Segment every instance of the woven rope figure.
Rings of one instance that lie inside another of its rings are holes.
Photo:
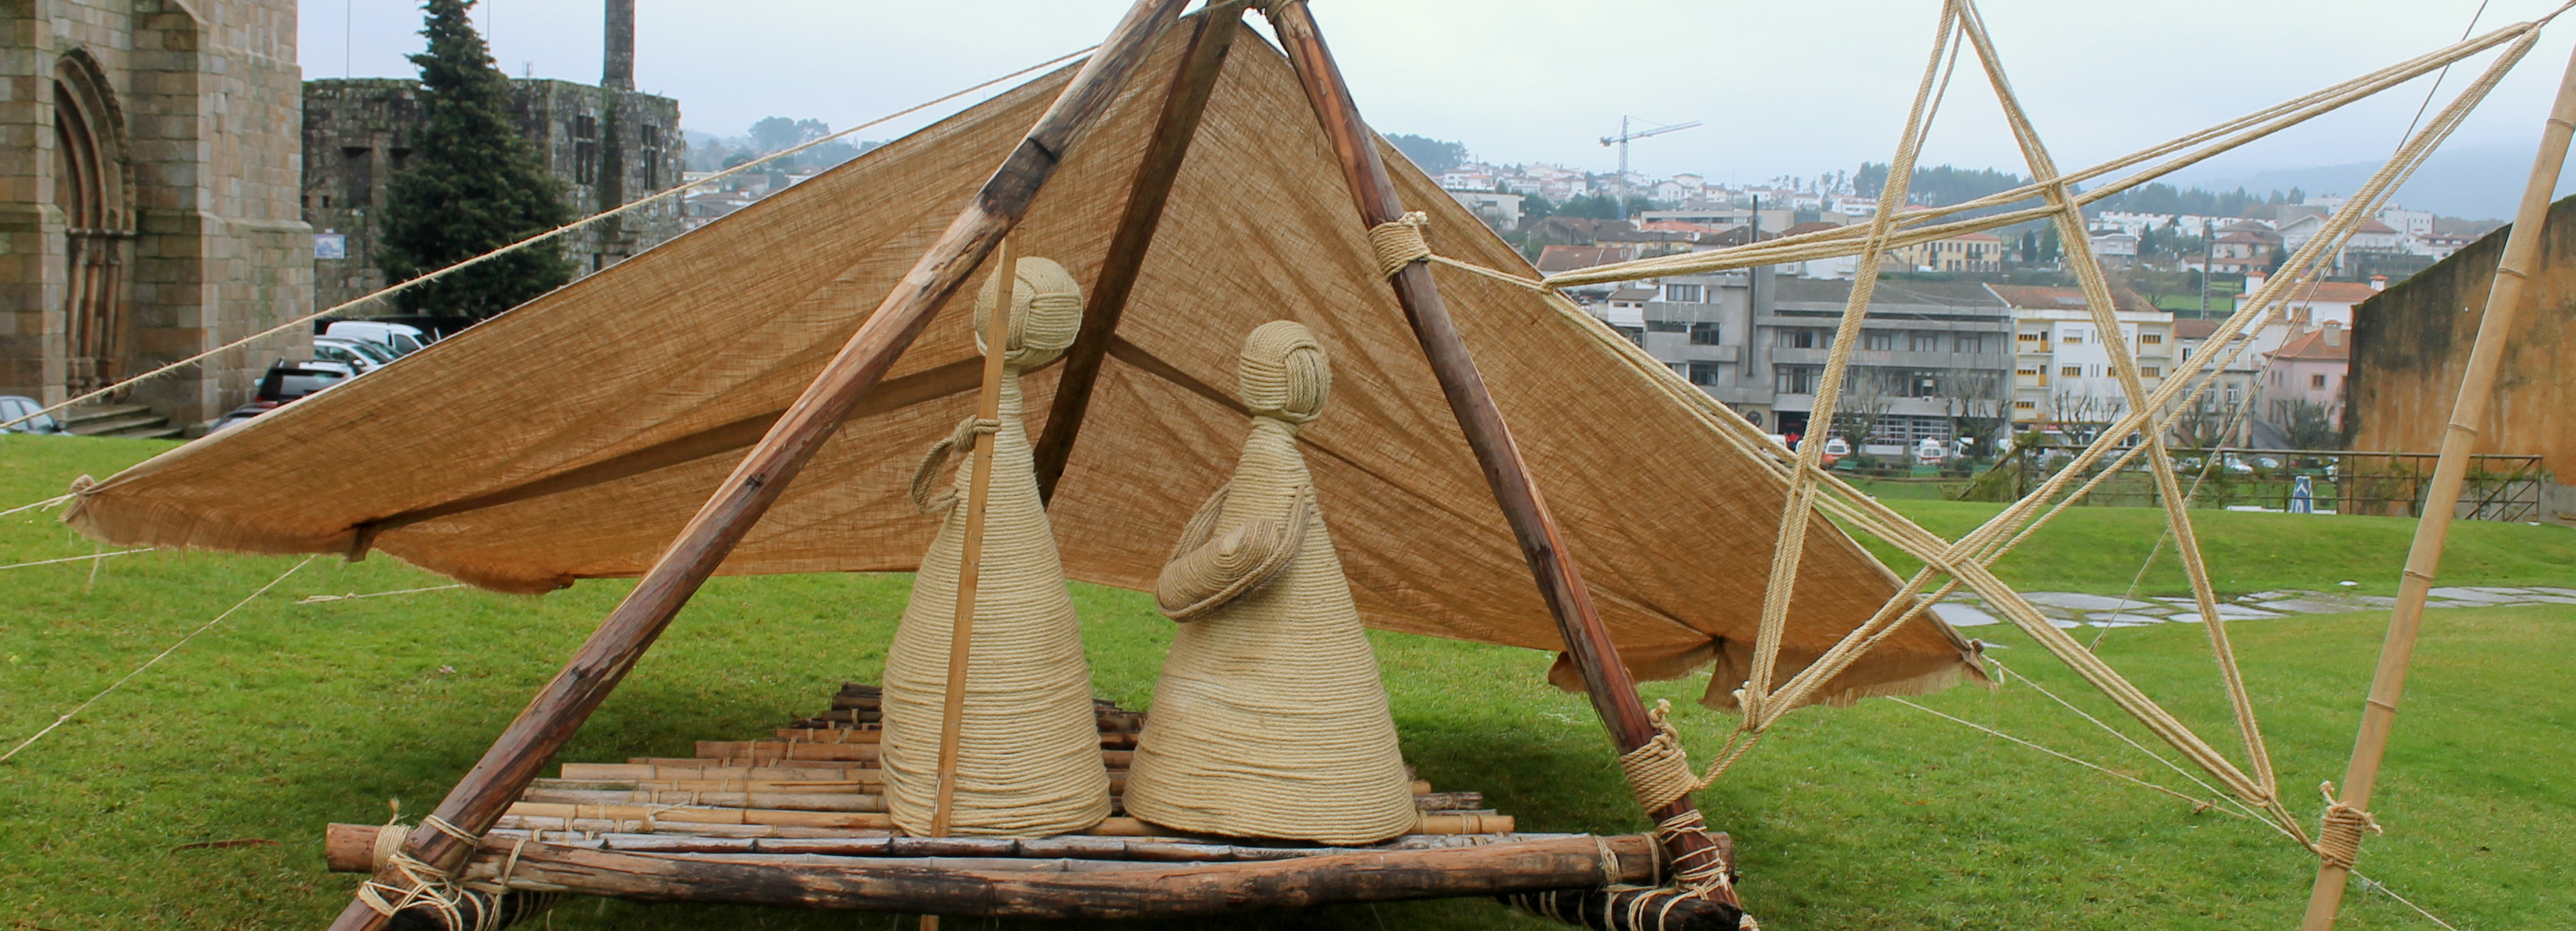
[[[889,649],[884,677],[882,754],[888,809],[895,823],[911,834],[928,834],[932,824],[949,653],[963,552],[966,495],[974,455],[994,454],[977,587],[949,833],[958,835],[1044,836],[1083,830],[1109,816],[1110,800],[1082,643],[1052,531],[1035,482],[1031,447],[1024,425],[1019,372],[1055,358],[1072,342],[1082,314],[1079,284],[1055,261],[1026,257],[1018,262],[997,423],[969,420],[930,451],[912,485],[917,504],[944,522],[920,566],[910,601]],[[999,276],[987,281],[976,304],[977,333],[986,331]],[[939,472],[955,462],[953,492],[930,495]]]
[[[1363,845],[1407,832],[1418,817],[1374,658],[1320,511],[1296,438],[1299,427],[1320,414],[1331,386],[1327,356],[1311,334],[1296,322],[1278,321],[1259,326],[1247,339],[1239,360],[1242,400],[1255,414],[1233,479],[1205,502],[1185,530],[1158,582],[1157,599],[1163,612],[1179,622],[1130,772],[1124,803],[1128,813],[1157,824],[1202,833]]]

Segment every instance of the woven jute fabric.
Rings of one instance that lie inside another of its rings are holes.
[[[1310,840],[1330,844],[1365,844],[1406,832],[1418,818],[1375,660],[1296,442],[1299,424],[1321,414],[1330,382],[1324,352],[1302,325],[1279,321],[1257,329],[1243,349],[1240,381],[1246,406],[1258,409],[1230,482],[1209,502],[1176,549],[1157,594],[1170,590],[1174,570],[1194,577],[1180,583],[1185,591],[1234,588],[1226,576],[1248,574],[1260,582],[1189,615],[1175,632],[1123,796],[1127,812],[1150,822],[1197,833]],[[1293,556],[1275,568],[1260,557],[1202,563],[1191,556],[1238,547],[1246,539],[1293,547]],[[1195,607],[1208,599],[1183,597]]]
[[[1037,490],[1018,374],[1022,366],[1050,361],[1068,344],[1081,316],[1078,285],[1050,260],[1031,258],[1021,261],[1001,388],[999,427],[956,461],[953,502],[965,500],[976,456],[993,456],[974,608],[949,828],[951,835],[1043,836],[1082,830],[1110,815],[1110,799],[1080,632],[1051,527]],[[930,834],[937,791],[941,734],[964,543],[966,508],[948,507],[914,581],[913,593],[885,659],[882,752],[888,810],[897,825],[914,834]],[[988,282],[975,316],[987,319],[995,289]]]
[[[492,589],[536,593],[587,578],[640,575],[954,217],[1064,85],[1061,73],[1004,94],[344,385],[112,476],[86,492],[72,522],[83,533],[125,545],[273,553],[374,551]],[[1336,159],[1284,58],[1261,42],[1231,51],[1141,269],[1051,511],[1067,573],[1077,580],[1150,591],[1176,531],[1233,467],[1247,413],[1231,391],[1241,335],[1272,319],[1296,319],[1332,349],[1337,386],[1332,414],[1299,434],[1363,621],[1375,627],[1556,652],[1562,641],[1520,550],[1381,271]],[[1631,671],[1665,679],[1720,665],[1707,701],[1723,703],[1745,677],[1785,486],[1597,336],[1598,323],[1564,316],[1535,291],[1437,264],[1431,271]],[[908,482],[923,451],[973,413],[980,366],[967,292],[954,297],[721,565],[722,574],[913,570],[938,529],[914,504]],[[1087,289],[1096,282],[1186,37],[1177,29],[1075,145],[1012,236],[1023,254],[1052,257]],[[1823,517],[1813,519],[1779,671],[1786,678],[1867,619],[1900,583]],[[1819,699],[1933,690],[1969,673],[1972,651],[1928,614],[1905,625],[1820,690]],[[1380,147],[1406,207],[1423,212],[1443,256],[1534,277],[1527,263],[1391,148]],[[1027,430],[1041,434],[1061,362],[1026,372]]]

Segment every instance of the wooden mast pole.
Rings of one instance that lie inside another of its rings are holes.
[[[965,696],[989,494],[992,479],[994,442],[990,435],[977,435],[962,535],[961,556],[946,675],[931,837],[949,836]],[[1009,340],[1017,255],[1006,237],[996,251],[997,295],[984,337],[985,352],[977,419],[991,423],[1000,417],[1000,394]]]
[[[2487,420],[2499,363],[2524,299],[2524,286],[2539,257],[2551,199],[2576,129],[2576,51],[2571,54],[2485,304],[2401,581],[2401,585],[2336,807],[2356,813],[2366,812],[2393,725],[2428,598],[2463,489],[2465,475],[2482,426]],[[2303,931],[2329,931],[2334,925],[2351,866],[2323,856],[2302,926]],[[2320,837],[2321,845],[2337,830],[2330,821]],[[2347,828],[2357,853],[2360,828]]]
[[[1067,350],[1042,432],[1033,449],[1034,471],[1043,502],[1051,502],[1078,436],[1104,359],[1161,218],[1164,207],[1205,110],[1231,44],[1241,29],[1241,12],[1250,0],[1218,0],[1189,15],[1198,21],[1159,116],[1153,140],[1132,181],[1124,213],[1092,287],[1079,333]]]
[[[1583,677],[1590,700],[1622,754],[1647,744],[1658,734],[1563,542],[1562,537],[1446,307],[1426,261],[1413,261],[1390,278],[1391,285],[1502,510],[1512,528],[1566,644],[1566,652]],[[1338,157],[1364,223],[1371,227],[1398,220],[1405,212],[1366,125],[1303,0],[1272,2],[1265,10]],[[1676,871],[1705,865],[1722,856],[1717,842],[1703,831],[1681,831],[1667,837],[1664,851]],[[1686,795],[1648,814],[1658,825],[1696,812]]]
[[[1186,0],[1138,0],[958,216],[699,511],[636,586],[440,804],[432,815],[469,837],[486,832],[624,676],[841,422],[1019,220],[1084,129],[1105,110]],[[457,869],[475,845],[424,823],[402,846],[402,853],[443,872]],[[389,919],[363,900],[355,900],[332,923],[333,931],[379,931]],[[400,890],[411,886],[398,865],[389,865],[370,880]]]

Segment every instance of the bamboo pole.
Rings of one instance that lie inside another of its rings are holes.
[[[1186,0],[1137,0],[1116,28],[930,248],[702,507],[636,586],[431,814],[469,837],[489,828],[605,698],[810,459],[1024,213],[1085,128],[1104,112]],[[408,855],[440,871],[456,870],[473,846],[455,835],[423,825],[402,846]],[[333,931],[380,931],[389,920],[364,901],[353,899],[332,924]],[[404,872],[389,866],[372,880],[399,889],[413,885]]]
[[[2423,617],[2481,426],[2487,419],[2500,359],[2524,300],[2524,286],[2540,255],[2551,198],[2576,130],[2576,52],[2572,52],[2568,67],[2563,75],[2515,219],[2490,288],[2401,581],[2401,587],[2365,705],[2355,744],[2337,802],[2355,811],[2367,811],[2394,721]],[[2328,931],[2333,927],[2351,868],[2323,856],[2302,926],[2303,931]]]
[[[1658,734],[1565,546],[1560,532],[1446,307],[1426,261],[1413,261],[1389,280],[1453,413],[1521,547],[1564,640],[1568,657],[1583,677],[1591,702],[1622,754],[1646,745]],[[1375,133],[1366,125],[1303,0],[1272,3],[1265,11],[1298,75],[1313,110],[1335,150],[1364,224],[1372,227],[1399,219],[1405,211],[1377,150]],[[1707,830],[1670,833],[1664,847],[1675,872],[1722,862],[1719,848]],[[1658,825],[1690,819],[1697,811],[1688,795],[1648,813]],[[1721,886],[1721,893],[1734,905],[1731,887]]]
[[[945,682],[932,830],[934,836],[947,836],[951,818],[958,758],[987,507],[992,479],[994,443],[989,437],[977,436],[962,531],[962,549]],[[980,422],[998,420],[1011,322],[1011,306],[1016,283],[1016,253],[1007,236],[996,249],[997,294],[984,337],[985,349],[982,388],[976,415]]]

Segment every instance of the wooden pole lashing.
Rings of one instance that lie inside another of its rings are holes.
[[[992,478],[994,441],[989,435],[971,434],[977,437],[963,519],[961,557],[946,676],[938,758],[932,836],[947,836],[951,818],[980,569],[987,506]],[[1016,255],[1007,237],[996,251],[997,295],[984,338],[985,348],[982,388],[976,416],[986,422],[997,420],[1011,323],[1011,304],[1016,283]]]
[[[1456,418],[1531,567],[1539,589],[1557,623],[1571,661],[1582,674],[1590,701],[1623,754],[1654,740],[1658,734],[1565,546],[1560,532],[1446,307],[1426,261],[1413,261],[1389,279]],[[1303,0],[1274,2],[1265,10],[1339,159],[1365,226],[1397,221],[1405,212],[1368,129]],[[1669,836],[1664,849],[1675,871],[1721,862],[1722,853],[1706,831],[1680,831]],[[1694,814],[1696,809],[1687,795],[1648,813],[1659,825]]]
[[[2410,551],[2351,757],[2336,801],[2338,807],[2364,813],[2372,796],[2422,621],[2480,430],[2487,419],[2501,357],[2524,299],[2524,287],[2539,258],[2550,201],[2576,130],[2576,51],[2572,53],[2559,87],[2515,219],[2490,287]],[[2334,925],[2351,867],[2323,857],[2302,924],[2303,931],[2329,931]]]
[[[1187,0],[1137,0],[1109,36],[944,232],[723,483],[625,598],[432,813],[470,838],[489,828],[605,698],[837,427],[1023,215],[1082,131],[1104,111]],[[440,871],[455,871],[473,846],[459,837],[425,826],[414,831],[402,847],[406,854]],[[333,931],[378,931],[388,920],[363,900],[353,900],[332,924]],[[411,881],[391,866],[372,881],[406,889]]]

